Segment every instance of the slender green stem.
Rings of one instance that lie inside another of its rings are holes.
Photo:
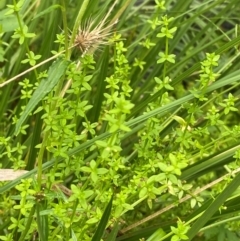
[[[65,0],[61,0],[62,4],[62,9],[61,7],[63,19],[63,24],[65,39],[65,48],[66,52],[65,53],[66,59],[68,59],[70,55],[69,53],[68,44],[68,29],[67,24],[66,9]]]
[[[19,27],[21,31],[22,35],[23,35],[24,32],[22,23],[21,18],[19,14],[19,12],[15,12],[15,14],[17,18]],[[27,52],[29,56],[31,56],[30,54],[30,50],[28,44],[26,43],[26,39],[24,39],[24,44]],[[36,79],[38,75],[37,72],[37,71],[38,70],[34,69],[34,72]],[[14,1],[15,6],[16,5],[16,1]]]
[[[75,22],[75,24],[73,28],[72,34],[70,42],[70,46],[74,46],[73,45],[77,32],[78,29],[81,24],[82,19],[85,12],[87,8],[88,4],[90,0],[84,0],[82,4],[81,8],[78,14],[77,18]]]
[[[221,221],[219,221],[215,223],[209,225],[201,229],[200,228],[200,232],[213,228],[217,226],[219,226],[223,224],[229,224],[229,223],[240,219],[240,216],[235,216],[237,217],[232,217],[225,219]]]
[[[79,202],[79,199],[77,199],[75,203],[74,204],[74,205],[71,217],[71,224],[74,220],[74,219],[76,212]]]
[[[35,210],[35,206],[33,206],[29,214],[27,223],[25,227],[25,229],[21,234],[20,239],[19,237],[19,241],[23,241],[25,238],[27,234],[30,229],[32,223],[33,217]]]
[[[166,76],[167,70],[167,61],[165,61],[164,64],[163,77],[163,81],[164,81]],[[168,51],[169,53],[168,48],[168,39],[166,36],[165,50],[165,56],[168,56]]]
[[[43,158],[46,145],[47,141],[48,134],[47,132],[44,136],[43,140],[38,156],[38,163],[37,163],[38,165],[37,174],[38,190],[41,190],[42,176],[42,170]]]

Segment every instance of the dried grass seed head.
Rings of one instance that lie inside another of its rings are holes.
[[[117,23],[110,24],[109,26],[103,27],[104,23],[100,22],[97,26],[93,28],[94,22],[95,21],[88,20],[84,25],[79,28],[78,33],[75,39],[74,45],[79,47],[79,48],[83,54],[87,52],[96,50],[99,46],[109,44],[108,39],[109,35],[112,33],[111,28]]]

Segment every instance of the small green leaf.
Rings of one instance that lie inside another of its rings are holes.
[[[87,224],[93,224],[98,222],[98,219],[94,217],[86,221]]]
[[[105,168],[98,168],[97,170],[97,174],[98,174],[102,175],[107,173],[109,171]]]
[[[147,196],[147,189],[148,188],[144,187],[140,190],[139,194],[139,198],[143,198],[146,194]]]
[[[90,173],[92,171],[91,168],[84,166],[79,169],[84,172],[89,172]]]

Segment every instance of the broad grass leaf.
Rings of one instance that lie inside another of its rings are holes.
[[[18,121],[16,125],[16,128],[14,134],[18,134],[22,125],[28,116],[34,109],[41,100],[55,87],[59,80],[63,75],[68,65],[68,61],[61,59],[56,60],[48,70],[48,76],[47,78],[42,80],[38,87],[33,94],[26,107],[23,113]]]

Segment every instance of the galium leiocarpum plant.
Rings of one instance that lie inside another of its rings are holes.
[[[4,134],[1,139],[3,166],[18,169],[27,166],[30,171],[19,184],[19,178],[8,184],[3,184],[0,190],[5,192],[3,204],[7,202],[9,210],[3,215],[12,217],[1,228],[6,232],[1,236],[1,240],[30,240],[34,238],[54,240],[91,240],[97,224],[104,215],[104,209],[114,192],[112,211],[106,235],[116,229],[118,221],[123,226],[119,233],[120,237],[111,239],[128,240],[127,231],[138,228],[138,220],[144,227],[155,224],[159,229],[149,240],[163,240],[171,237],[171,240],[183,240],[197,232],[193,224],[195,220],[201,220],[198,206],[202,206],[202,210],[207,210],[209,201],[219,201],[217,195],[227,188],[232,178],[230,174],[215,188],[216,183],[209,186],[213,189],[207,193],[207,183],[228,171],[235,171],[238,160],[238,123],[226,121],[229,116],[235,120],[238,103],[238,94],[231,85],[228,89],[227,84],[237,83],[237,74],[231,75],[234,79],[228,82],[229,73],[221,70],[228,68],[214,50],[203,56],[201,50],[195,54],[193,63],[198,62],[198,68],[186,75],[191,79],[195,76],[191,83],[194,87],[186,90],[183,97],[179,98],[179,77],[173,77],[189,70],[176,67],[184,64],[179,56],[184,55],[179,49],[182,44],[187,42],[192,33],[185,34],[181,25],[174,18],[162,12],[173,3],[155,1],[156,5],[150,17],[144,14],[142,21],[144,28],[134,31],[133,47],[127,45],[129,36],[123,32],[123,38],[117,33],[110,37],[111,42],[118,40],[113,46],[93,55],[88,52],[91,48],[78,37],[88,36],[82,28],[78,33],[79,25],[75,24],[69,44],[68,31],[64,22],[64,35],[58,35],[56,42],[60,44],[59,51],[66,50],[65,56],[70,59],[72,49],[65,46],[79,45],[80,49],[78,61],[64,61],[64,54],[46,71],[35,71],[39,84],[33,83],[30,77],[20,82],[22,99],[14,112],[14,124],[19,122],[19,116],[23,116],[25,112],[34,112],[30,120],[18,126],[20,134],[16,137]],[[50,92],[38,99],[33,95],[47,82],[46,89],[56,77],[57,81]],[[41,59],[47,59],[41,52],[34,54],[31,48],[28,52],[26,64],[35,65],[38,57],[42,55]],[[16,36],[25,44],[28,33],[25,26]],[[19,1],[18,5],[12,7],[14,15],[20,12],[26,1]],[[40,106],[29,111],[28,105],[33,100],[40,102]],[[134,239],[147,238],[151,235],[144,230]],[[161,213],[162,222],[172,220],[167,224],[159,223],[152,219]],[[187,19],[180,19],[187,24],[194,23],[193,18],[186,12]],[[129,1],[116,5],[119,14]],[[217,208],[227,215],[228,210],[218,204]],[[211,222],[219,220],[217,216],[206,218]],[[176,48],[176,42],[181,32],[183,37]],[[96,29],[93,24],[86,21],[86,26]],[[170,215],[163,210],[168,207],[172,208]],[[119,26],[124,26],[124,19],[119,18]],[[209,11],[200,5],[199,12]],[[232,164],[228,158],[234,157],[236,161]],[[16,187],[15,191],[9,191],[9,186]],[[81,10],[89,2],[84,0]],[[221,172],[210,172],[217,167]],[[77,21],[83,17],[80,10]],[[196,15],[196,19],[200,14],[195,7]],[[8,127],[10,134],[14,127]],[[238,192],[233,200],[237,202]],[[35,128],[39,128],[39,139],[37,132]],[[214,7],[214,1],[208,7]],[[197,187],[203,187],[199,193]],[[224,203],[225,207],[233,204]],[[181,209],[174,209],[178,204]],[[26,58],[22,54],[21,61]],[[137,3],[133,8],[138,9]],[[37,150],[35,158],[33,153]],[[32,148],[31,142],[35,143]],[[125,12],[131,14],[129,10]]]

